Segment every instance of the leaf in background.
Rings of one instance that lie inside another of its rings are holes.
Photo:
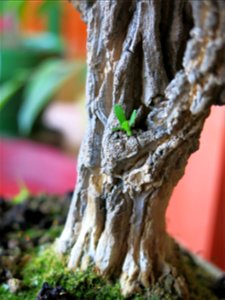
[[[33,75],[25,91],[25,98],[18,115],[18,126],[21,134],[28,135],[31,131],[33,125],[36,119],[57,91],[64,85],[67,80],[76,74],[83,71],[84,67],[84,64],[80,62],[74,62],[57,59],[52,59],[45,62],[40,65]]]
[[[27,80],[28,76],[29,76],[30,72],[26,70],[17,71],[19,72],[11,79],[12,80],[7,81],[0,85],[0,111],[4,106],[19,89],[24,85]]]
[[[48,14],[50,13],[52,9],[60,7],[62,5],[61,1],[51,1],[47,0],[49,1],[42,1],[42,2],[39,7],[38,9],[38,13],[41,14]]]
[[[52,33],[47,32],[31,37],[23,38],[22,42],[24,46],[32,51],[36,51],[37,53],[42,52],[52,53],[57,54],[62,54],[64,50],[64,43],[62,39],[58,36]]]
[[[49,32],[54,33],[58,35],[60,35],[63,8],[62,1],[56,1],[44,0],[40,5],[38,11],[39,14],[44,14],[48,17],[47,20],[47,27]]]
[[[30,195],[30,192],[27,187],[23,184],[23,186],[22,184],[19,192],[16,196],[13,197],[13,204],[20,204],[27,200]]]
[[[121,105],[120,104],[116,104],[115,106],[114,104],[114,112],[121,125],[122,125],[123,122],[127,120],[126,119],[124,111]]]
[[[129,120],[129,124],[131,128],[133,125],[134,125],[136,117],[137,111],[135,110],[134,109]]]

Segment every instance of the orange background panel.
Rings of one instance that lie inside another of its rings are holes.
[[[201,137],[200,148],[196,153],[192,155],[188,163],[184,176],[176,187],[169,205],[167,213],[167,222],[168,230],[175,238],[194,252],[199,254],[205,258],[213,261],[225,269],[224,263],[225,261],[225,250],[222,255],[221,249],[225,247],[225,234],[224,229],[219,233],[218,226],[221,230],[222,224],[218,224],[219,220],[218,215],[218,208],[221,214],[220,218],[224,223],[225,215],[225,210],[220,210],[225,203],[224,194],[221,189],[224,188],[225,180],[224,165],[225,145],[224,141],[225,135],[225,109],[220,107],[213,107],[210,117],[206,121]],[[213,240],[217,238],[217,246],[213,248]],[[218,241],[218,234],[221,235]]]
[[[62,9],[61,26],[61,35],[67,43],[67,49],[68,55],[78,58],[85,57],[86,53],[86,26],[82,20],[81,21],[80,15],[74,8],[67,0],[63,1]],[[47,16],[45,15],[38,14],[38,10],[42,0],[36,0],[34,1],[28,1],[27,5],[22,18],[21,25],[21,30],[25,33],[33,34],[42,32],[47,29]]]
[[[222,138],[224,139],[222,141],[223,145],[221,153],[221,167],[220,184],[218,190],[218,197],[214,200],[218,202],[214,204],[216,207],[215,212],[213,218],[213,223],[211,229],[211,234],[212,238],[210,242],[211,246],[211,251],[210,260],[217,265],[219,265],[224,271],[225,269],[225,130],[224,130]],[[218,183],[219,185],[219,180]]]
[[[34,1],[27,1],[24,13],[22,17],[21,24],[21,30],[27,32],[41,32],[45,30],[46,26],[46,19],[44,18],[39,14],[38,13],[38,9],[42,1],[43,0],[36,0]]]
[[[62,26],[62,32],[63,36],[69,44],[71,48],[69,54],[73,56],[80,57],[85,57],[86,53],[86,41],[87,35],[86,30],[86,26],[82,20],[81,21],[80,15],[73,7],[71,3],[67,2],[66,2],[63,19]]]

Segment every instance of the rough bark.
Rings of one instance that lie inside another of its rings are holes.
[[[72,0],[86,22],[88,27],[87,58],[88,67],[87,86],[87,106],[89,121],[87,132],[80,151],[79,160],[79,175],[65,228],[57,243],[58,253],[69,252],[69,269],[86,268],[91,262],[102,275],[109,277],[120,277],[122,291],[124,295],[130,295],[142,286],[149,287],[161,277],[174,271],[173,245],[165,230],[165,213],[172,190],[183,174],[188,157],[198,149],[201,130],[213,104],[225,104],[225,1],[221,0],[202,1],[170,0],[134,0],[126,1]],[[130,138],[123,132],[112,132],[112,127],[118,126],[113,111],[114,103],[120,103],[124,108],[128,118],[134,108],[139,111],[133,134]],[[188,299],[188,292],[181,276],[174,274],[174,280],[180,288],[182,299]]]

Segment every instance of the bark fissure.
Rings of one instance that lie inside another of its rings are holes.
[[[165,2],[156,0],[106,1],[72,0],[81,13],[88,26],[88,49],[87,104],[89,124],[80,152],[79,161],[79,177],[65,228],[57,243],[58,253],[70,252],[69,268],[86,268],[91,262],[99,272],[108,277],[120,276],[123,295],[130,295],[143,286],[147,288],[159,279],[174,271],[176,265],[173,256],[173,243],[166,233],[165,226],[165,213],[172,190],[182,176],[189,156],[198,149],[201,129],[213,103],[224,104],[225,84],[225,1],[190,1],[182,0]],[[114,103],[122,103],[128,119],[133,109],[137,109],[137,118],[132,136],[128,137],[124,132],[112,132],[112,128],[118,125],[113,112]],[[174,275],[174,280],[180,288],[182,299],[188,299],[188,292],[183,277]]]

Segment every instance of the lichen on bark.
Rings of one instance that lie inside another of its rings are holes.
[[[102,276],[120,278],[123,295],[128,296],[143,287],[149,287],[166,274],[172,274],[176,283],[180,288],[182,299],[188,299],[188,289],[183,277],[175,272],[174,244],[165,231],[165,213],[172,190],[182,176],[189,156],[198,149],[201,130],[213,104],[224,104],[225,76],[225,1],[147,0],[116,1],[82,0],[72,0],[86,22],[88,29],[87,54],[88,71],[87,82],[87,94],[88,128],[80,150],[78,172],[78,180],[65,227],[57,243],[57,252],[62,253],[69,252],[69,268],[74,269],[78,268],[86,269],[91,263]],[[111,132],[117,123],[112,107],[119,102],[124,108],[128,117],[135,108],[138,112],[133,134],[130,138],[123,132]]]

